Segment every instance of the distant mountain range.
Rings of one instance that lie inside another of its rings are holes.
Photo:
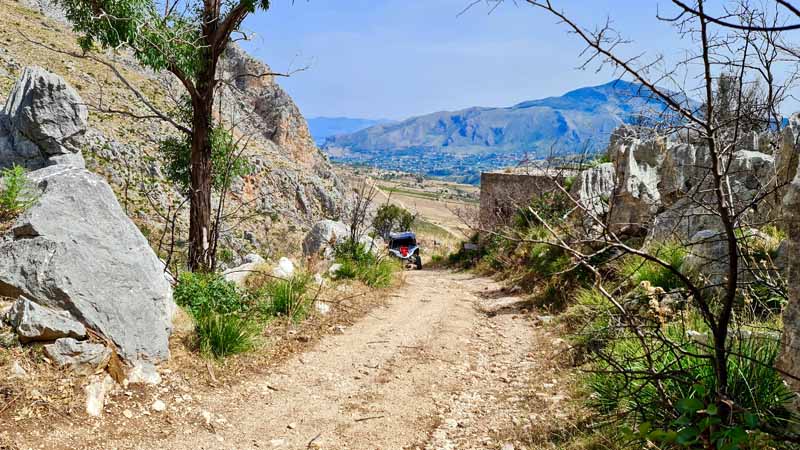
[[[523,102],[510,107],[474,107],[456,111],[439,112],[411,118],[398,122],[379,124],[346,134],[339,134],[328,137],[322,145],[323,149],[333,160],[353,164],[363,164],[418,173],[472,183],[477,183],[481,171],[516,165],[523,159],[541,158],[554,151],[561,154],[603,150],[606,146],[611,132],[621,124],[632,122],[642,115],[651,117],[664,111],[664,104],[658,99],[654,98],[651,91],[641,85],[624,81],[616,81],[605,84],[573,90],[561,96]]]
[[[307,119],[310,132],[315,141],[319,145],[323,145],[328,138],[338,135],[356,132],[373,126],[393,122],[388,119],[369,119],[341,117],[314,117]]]

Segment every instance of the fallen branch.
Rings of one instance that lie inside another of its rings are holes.
[[[370,420],[377,419],[385,418],[384,414],[379,416],[372,416],[355,419],[355,422],[361,422]]]

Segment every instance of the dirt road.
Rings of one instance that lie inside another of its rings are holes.
[[[229,391],[195,402],[189,414],[197,419],[177,433],[160,434],[155,429],[130,434],[123,442],[110,442],[98,437],[92,444],[99,448],[244,449],[429,449],[500,449],[514,433],[525,432],[531,407],[541,411],[553,401],[537,398],[541,376],[546,379],[558,341],[528,316],[515,311],[517,299],[505,297],[499,285],[485,278],[442,271],[407,271],[405,286],[392,293],[387,306],[377,309],[351,327],[322,339],[316,347],[292,358],[268,375],[241,383]],[[164,398],[168,410],[181,408],[178,398]],[[69,437],[60,433],[50,443],[66,443]],[[135,418],[119,426],[135,427]]]

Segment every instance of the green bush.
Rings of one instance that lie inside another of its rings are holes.
[[[185,308],[194,319],[198,346],[204,355],[221,358],[253,349],[255,339],[258,334],[257,324],[247,317],[250,308],[248,298],[240,293],[233,283],[225,280],[219,273],[198,273],[184,272],[180,276],[174,291],[174,298],[177,304]]]
[[[223,314],[244,312],[248,306],[248,301],[238,290],[235,284],[224,279],[219,273],[199,273],[185,272],[179,275],[178,283],[174,291],[174,298],[177,304],[187,309],[194,317],[198,317],[202,311],[210,311]]]
[[[29,180],[27,179],[24,168],[20,166],[15,165],[10,168],[3,169],[0,173],[0,222],[11,220],[31,206],[36,202],[37,198]]]
[[[296,321],[303,319],[306,316],[313,299],[308,296],[308,292],[312,280],[310,276],[306,274],[297,274],[291,278],[286,280],[276,279],[269,281],[261,290],[259,297],[265,298],[259,304],[258,308],[263,317],[284,316]]]
[[[642,258],[635,255],[628,255],[622,259],[620,272],[623,277],[628,278],[636,287],[644,281],[649,282],[651,286],[661,288],[668,292],[672,290],[684,287],[683,284],[675,273],[659,264]],[[687,254],[686,249],[679,244],[673,243],[664,243],[655,247],[650,253],[668,264],[679,271]]]
[[[760,425],[784,429],[792,418],[785,405],[794,397],[773,365],[780,349],[778,342],[762,339],[734,339],[731,345],[732,353],[728,360],[728,395],[735,408],[731,416],[724,422],[717,416],[717,407],[713,401],[716,390],[712,360],[708,358],[708,348],[687,338],[682,327],[670,323],[664,331],[667,337],[682,350],[677,352],[657,342],[650,342],[650,356],[655,363],[655,374],[665,374],[660,377],[636,375],[648,370],[645,360],[645,352],[638,337],[628,336],[615,340],[604,350],[614,363],[599,362],[589,372],[587,384],[591,392],[590,405],[610,418],[622,418],[633,431],[631,436],[640,440],[649,440],[683,448],[709,449],[703,442],[713,441],[716,448],[765,448],[754,444],[754,440],[764,438],[756,431]],[[660,389],[667,397],[659,394]]]
[[[377,209],[376,214],[373,220],[372,225],[378,235],[388,240],[389,233],[393,232],[410,231],[415,221],[415,216],[406,209],[394,204],[384,203]]]
[[[546,192],[538,196],[533,198],[528,206],[519,209],[514,217],[513,222],[514,227],[519,230],[523,230],[541,225],[541,222],[535,217],[538,216],[552,226],[563,223],[568,213],[574,206],[572,200],[561,191],[554,191],[552,192]],[[565,180],[566,182],[570,183],[573,181]]]
[[[335,247],[335,262],[341,265],[335,274],[338,279],[356,279],[373,288],[384,288],[391,285],[394,273],[400,269],[399,264],[394,260],[378,257],[363,244],[347,241]]]
[[[205,355],[221,358],[251,350],[254,346],[259,330],[254,322],[236,313],[224,314],[205,309],[198,313],[195,317],[195,329],[197,336],[200,350]]]

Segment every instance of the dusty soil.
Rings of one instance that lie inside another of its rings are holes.
[[[300,449],[461,449],[528,448],[542,421],[558,420],[568,395],[557,379],[556,360],[566,344],[524,310],[520,299],[506,296],[500,285],[488,279],[444,271],[407,271],[405,286],[387,294],[386,302],[355,323],[319,340],[306,351],[294,354],[276,367],[223,389],[205,392],[159,388],[153,394],[166,404],[165,412],[154,412],[146,401],[124,412],[112,411],[97,419],[84,419],[79,427],[71,427],[64,421],[36,433],[6,435],[4,444],[20,448],[256,449],[271,448]]]

